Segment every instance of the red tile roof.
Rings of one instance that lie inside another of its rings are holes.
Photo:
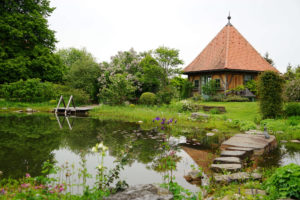
[[[265,71],[269,70],[279,72],[276,68],[269,64],[251,45],[237,30],[235,27],[228,23],[217,35],[205,48],[183,71],[186,73],[190,73],[203,71],[226,70],[260,71]]]

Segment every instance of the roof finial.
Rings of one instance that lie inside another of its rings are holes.
[[[230,15],[230,11],[229,10],[229,14],[227,18],[228,20],[228,24],[226,25],[231,25],[230,21],[231,17]]]

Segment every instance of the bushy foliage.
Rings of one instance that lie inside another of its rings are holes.
[[[63,76],[64,68],[61,61],[58,56],[53,53],[56,41],[54,31],[49,29],[47,19],[54,10],[50,5],[49,0],[39,0],[38,2],[33,0],[29,0],[25,1],[1,1],[0,8],[0,39],[1,43],[0,48],[0,83],[6,83],[15,82],[21,79],[39,78],[43,81],[60,82]]]
[[[98,78],[100,75],[100,69],[98,64],[92,54],[88,52],[84,48],[80,49],[72,48],[66,49],[61,49],[56,53],[61,59],[67,71],[64,76],[64,82],[69,86],[76,89],[81,89],[88,93],[91,98],[96,103],[98,100],[99,85]]]
[[[186,100],[182,101],[181,102],[181,107],[179,111],[181,112],[183,111],[187,111],[196,112],[198,111],[203,107],[199,105],[188,101]]]
[[[300,103],[288,103],[285,107],[285,115],[288,116],[300,116]]]
[[[154,93],[148,92],[144,92],[146,93],[143,93],[140,97],[139,101],[141,104],[150,105],[154,105],[156,102],[156,95]]]
[[[116,74],[112,76],[109,77],[110,84],[102,89],[100,94],[100,101],[113,105],[117,104],[121,104],[125,102],[125,101],[129,101],[133,99],[134,97],[134,92],[136,91],[136,87],[134,86],[132,81],[128,78],[129,74],[128,76],[125,72],[124,74]]]
[[[54,88],[55,94],[53,98],[54,99],[59,99],[62,94],[65,101],[67,101],[68,101],[71,95],[73,95],[74,103],[75,101],[75,106],[87,104],[91,103],[90,96],[86,92],[81,89],[75,89],[68,86],[56,84],[55,83]],[[68,102],[64,102],[66,103]]]
[[[202,90],[203,94],[210,96],[211,96],[215,95],[217,91],[217,87],[216,82],[215,80],[210,80],[208,83],[202,86]]]
[[[257,93],[257,82],[255,80],[251,80],[249,81],[245,84],[245,88],[248,88],[250,92],[251,91],[255,96]]]
[[[288,101],[300,101],[300,77],[299,79],[295,79],[287,83],[284,90],[284,94]]]
[[[140,64],[141,70],[138,75],[141,85],[142,91],[146,92],[150,92],[157,93],[161,87],[161,84],[166,81],[165,80],[166,76],[165,77],[164,71],[159,65],[157,61],[149,54],[145,54],[147,55],[141,60]]]
[[[188,81],[188,79],[187,78],[183,78],[179,76],[177,77],[175,77],[170,80],[171,85],[177,89],[179,99],[185,99],[191,97],[191,93],[192,93],[193,86],[192,82]]]
[[[282,94],[283,88],[283,84],[284,82],[282,77],[280,77],[278,73],[271,71],[266,71],[259,76],[258,83],[258,91],[260,103],[260,111],[264,119],[267,118],[274,118],[282,114],[283,102]]]
[[[249,99],[245,97],[243,97],[236,95],[228,95],[230,96],[225,96],[227,97],[222,100],[225,102],[245,102],[249,101]]]
[[[170,103],[174,96],[174,88],[170,86],[167,86],[163,88],[157,93],[157,97],[158,103],[163,104],[170,104]]]
[[[47,101],[51,99],[54,95],[53,84],[49,82],[41,82],[40,79],[28,79],[25,81],[22,80],[8,84],[4,84],[2,87],[2,92],[5,99],[10,101],[31,102],[38,102]]]
[[[271,198],[272,199],[287,198],[300,199],[300,166],[292,163],[292,164],[277,168],[275,172],[271,177],[269,177],[265,183],[265,187]]]
[[[246,131],[250,130],[255,129],[257,128],[256,124],[252,121],[242,120],[231,120],[233,121],[229,121],[227,122],[229,126],[238,128],[242,131]]]

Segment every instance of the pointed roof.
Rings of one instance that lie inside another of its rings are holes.
[[[183,70],[185,74],[208,71],[234,70],[235,71],[253,71],[257,72],[270,70],[272,71],[279,72],[278,70],[267,62],[252,46],[238,31],[230,22],[230,17],[228,17],[228,23],[194,60]]]

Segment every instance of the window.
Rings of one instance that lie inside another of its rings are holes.
[[[217,89],[221,88],[221,84],[220,79],[215,79],[216,84],[216,88],[219,88]]]
[[[247,74],[245,75],[244,76],[244,85],[249,81],[254,79],[254,76],[252,75]]]
[[[199,88],[199,80],[194,80],[194,88],[197,89]]]
[[[212,81],[212,76],[210,75],[203,75],[205,76],[201,76],[201,81],[202,85],[203,85],[207,84],[211,79]]]

